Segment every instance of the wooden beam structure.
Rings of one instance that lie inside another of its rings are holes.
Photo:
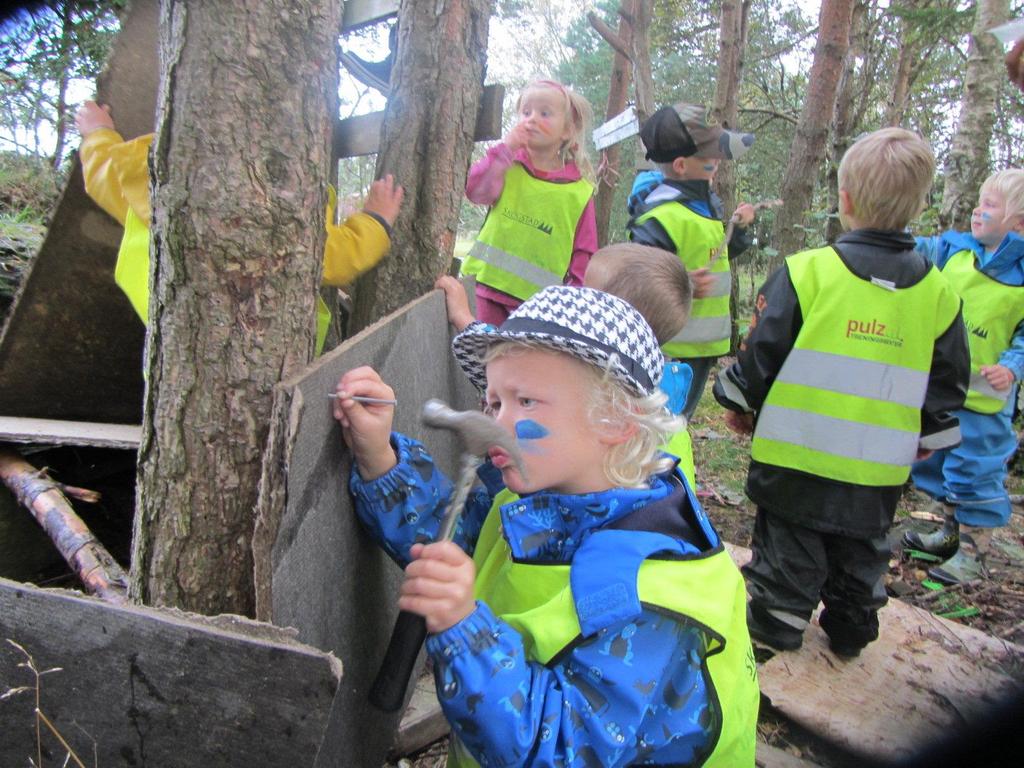
[[[344,34],[397,15],[399,8],[399,0],[346,0],[344,6],[341,32]]]
[[[0,416],[0,442],[42,445],[70,445],[137,450],[141,436],[141,425],[103,423],[4,416]]]
[[[336,123],[333,138],[333,152],[335,156],[343,158],[372,154],[378,151],[380,132],[384,117],[384,110],[373,113],[351,117]],[[496,140],[502,137],[501,115],[505,90],[502,85],[489,85],[484,87],[478,111],[474,136],[474,141]]]

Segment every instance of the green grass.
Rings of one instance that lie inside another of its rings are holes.
[[[6,312],[20,284],[23,275],[31,259],[37,251],[45,234],[45,228],[34,220],[33,214],[29,211],[0,214],[0,320]]]

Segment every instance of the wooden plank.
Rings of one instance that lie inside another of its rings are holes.
[[[379,111],[371,113],[347,118],[335,123],[333,138],[333,153],[338,157],[351,157],[372,154],[378,151],[380,132],[385,112]],[[502,137],[501,117],[504,95],[504,87],[500,85],[486,85],[483,90],[478,110],[474,136],[474,141],[494,140]]]
[[[367,704],[367,694],[380,663],[397,613],[397,593],[402,573],[365,534],[353,511],[347,485],[350,460],[327,397],[345,371],[365,364],[376,368],[397,393],[395,429],[421,439],[447,473],[456,469],[458,447],[449,433],[423,429],[420,423],[420,407],[427,398],[438,397],[461,409],[477,407],[478,397],[450,354],[450,334],[442,292],[435,290],[357,334],[276,388],[268,451],[264,456],[262,489],[285,489],[285,494],[262,493],[257,505],[257,527],[253,545],[258,618],[298,629],[300,640],[332,652],[346,664],[346,682],[335,702],[318,766],[380,766],[392,742],[400,716],[377,711]]]
[[[5,442],[56,445],[73,445],[103,447],[137,450],[141,435],[141,425],[107,424],[88,422],[0,416],[0,442]]]
[[[399,7],[399,0],[345,0],[342,23],[342,35],[359,28],[388,18],[397,15]]]
[[[783,750],[759,741],[756,749],[755,764],[756,768],[812,768],[818,764],[792,755]]]
[[[85,194],[80,163],[75,155],[67,185],[57,205],[44,240],[23,281],[0,337],[0,415],[131,424],[141,419],[144,329],[112,277],[122,229]],[[97,90],[99,100],[110,105],[121,134],[130,138],[153,130],[158,73],[157,54],[158,0],[134,0],[123,22]]]
[[[1024,687],[1003,671],[1024,657],[1024,648],[992,637],[978,631],[936,616],[893,598],[879,613],[880,637],[853,660],[841,660],[828,649],[828,639],[813,616],[800,651],[778,653],[758,668],[761,691],[783,715],[848,752],[885,763],[903,761],[948,734],[984,724],[1008,697],[1024,695]],[[729,545],[730,553],[739,566],[750,559],[750,550]]]
[[[32,676],[19,665],[26,659],[7,639],[24,647],[39,670],[60,668],[41,679],[41,709],[87,765],[97,765],[209,766],[311,766],[319,747],[330,707],[342,676],[340,662],[331,655],[296,642],[291,632],[233,616],[208,618],[172,611],[116,606],[68,592],[44,590],[0,579],[0,692],[34,684]],[[0,765],[24,765],[35,753],[34,693],[19,693],[0,702]],[[65,754],[54,739],[45,737],[45,764],[58,765]]]

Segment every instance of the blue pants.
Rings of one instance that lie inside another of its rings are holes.
[[[1017,441],[1011,420],[1014,397],[1010,397],[1004,410],[994,414],[984,414],[962,409],[958,413],[962,438],[960,446],[935,452],[931,457],[913,465],[911,479],[919,489],[932,497],[954,506],[956,521],[966,525],[984,527],[999,527],[1007,524],[1011,513],[1011,505],[1005,486],[1008,460],[1015,450]]]

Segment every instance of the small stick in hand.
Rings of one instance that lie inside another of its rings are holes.
[[[731,238],[738,220],[737,214],[735,212],[730,218],[726,228],[723,241],[718,248],[710,258],[709,262],[709,266],[717,260],[725,250]],[[753,206],[755,212],[762,209],[781,206],[784,200],[778,199],[771,199],[757,202]]]

